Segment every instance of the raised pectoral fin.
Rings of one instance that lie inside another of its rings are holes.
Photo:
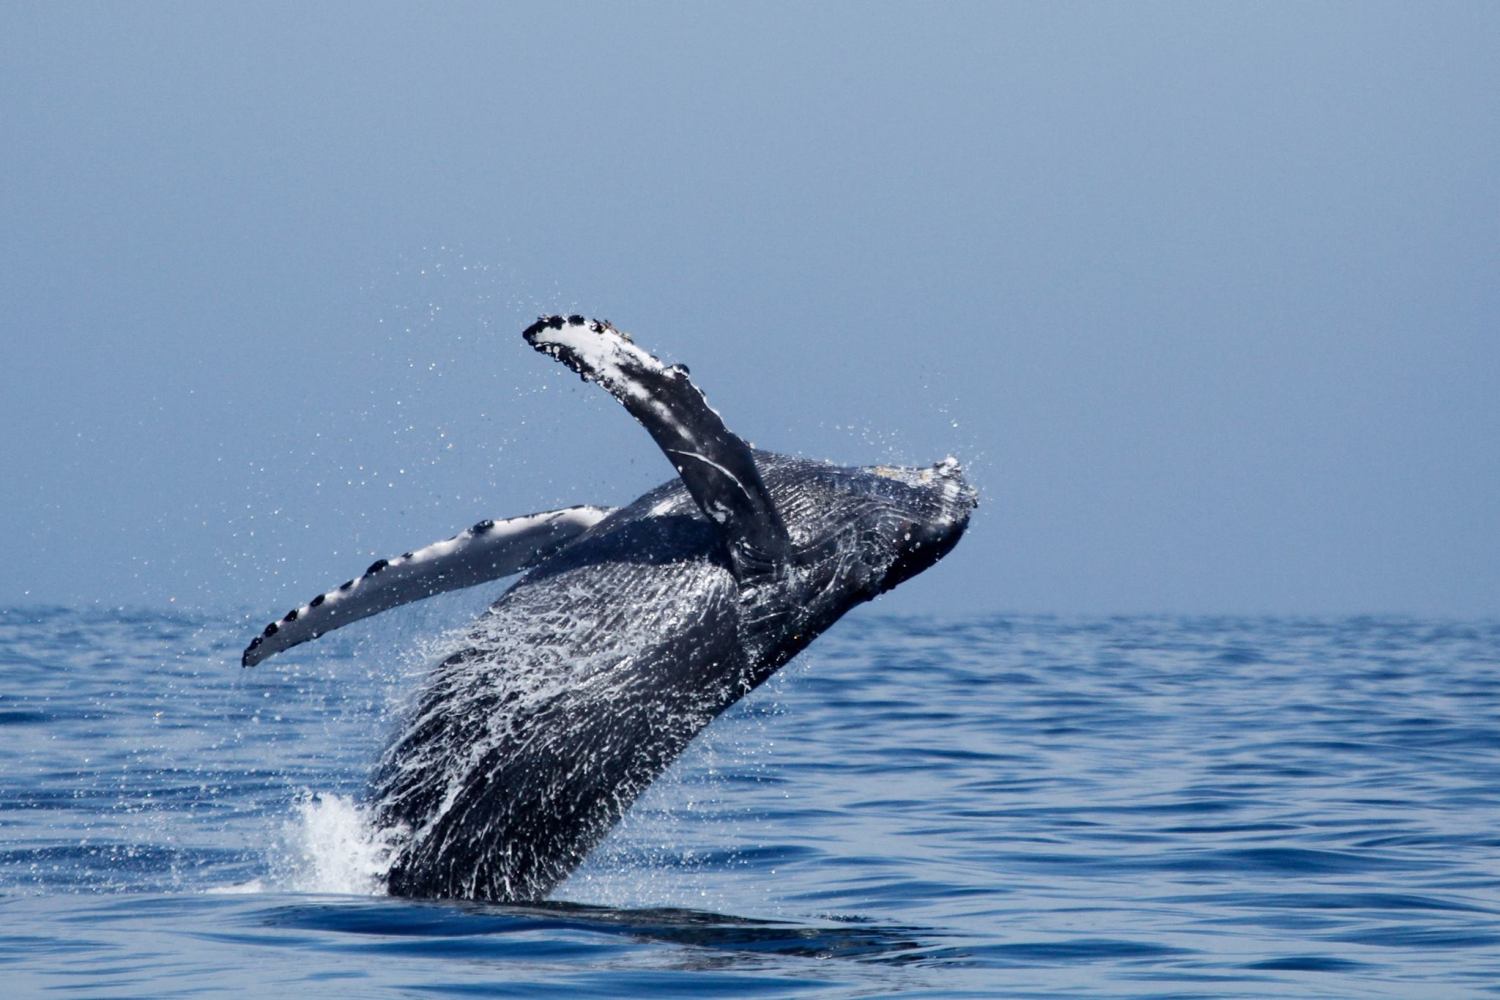
[[[378,560],[363,574],[297,608],[269,626],[242,653],[242,666],[252,666],[272,655],[373,614],[448,591],[464,588],[516,573],[549,556],[610,513],[608,508],[581,506],[498,521],[485,520],[455,536],[388,560]]]
[[[791,547],[787,531],[762,480],[748,445],[726,427],[681,366],[666,366],[608,323],[556,316],[539,320],[523,333],[530,345],[567,365],[587,381],[600,383],[644,426],[674,466],[702,511],[719,525],[740,573],[760,573],[789,558]]]

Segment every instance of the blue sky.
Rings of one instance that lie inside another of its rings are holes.
[[[671,473],[648,439],[613,403],[524,347],[518,332],[535,314],[566,309],[606,317],[693,373],[732,427],[761,446],[856,464],[961,457],[984,493],[969,536],[942,566],[882,601],[888,610],[1494,614],[1500,607],[1500,70],[1500,7],[1490,4],[1181,4],[1121,5],[20,5],[0,7],[0,335],[3,345],[0,601],[232,607],[277,612],[383,556],[440,538],[474,521],[577,502],[622,503]]]

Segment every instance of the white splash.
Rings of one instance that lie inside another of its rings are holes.
[[[290,891],[360,895],[384,895],[385,875],[402,840],[404,831],[374,828],[368,809],[345,795],[306,793],[295,803],[295,812],[283,826],[283,859],[277,881]]]

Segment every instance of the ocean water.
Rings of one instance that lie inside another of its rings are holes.
[[[429,637],[474,608],[452,603],[393,613],[244,672],[236,657],[258,618],[104,609],[0,610],[0,986],[8,996],[850,996],[1457,997],[1500,993],[1500,623],[1367,618],[1333,620],[995,617],[937,620],[857,611],[701,737],[552,901],[527,907],[408,901],[379,895],[381,849],[361,823],[361,785],[425,663]]]

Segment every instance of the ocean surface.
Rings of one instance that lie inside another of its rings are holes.
[[[861,608],[705,733],[551,901],[524,907],[388,899],[378,892],[379,851],[361,822],[362,784],[431,654],[430,638],[482,605],[450,601],[353,626],[247,672],[237,654],[261,618],[93,608],[0,609],[0,992],[5,996],[545,996],[1462,997],[1500,994],[1500,622],[1201,618],[901,617]]]

